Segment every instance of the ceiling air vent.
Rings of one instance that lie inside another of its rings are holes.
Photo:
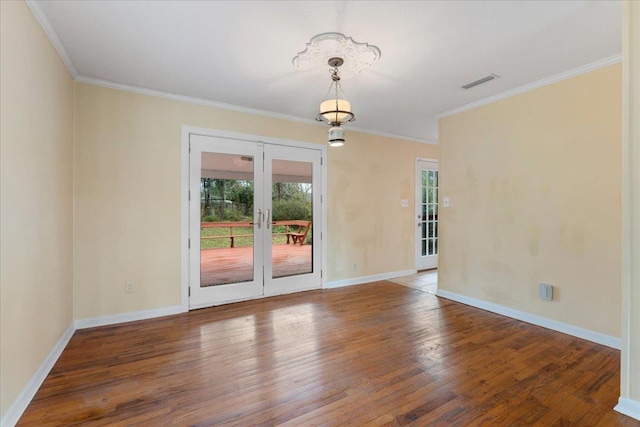
[[[491,74],[487,76],[475,81],[462,86],[462,88],[467,89],[474,87],[492,80],[499,77],[501,77],[495,74]]]

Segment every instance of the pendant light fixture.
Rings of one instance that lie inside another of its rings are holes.
[[[293,63],[298,69],[324,73],[328,69],[331,79],[331,84],[328,93],[334,93],[332,97],[320,103],[320,112],[315,119],[331,126],[328,133],[328,142],[331,147],[338,147],[344,145],[345,141],[342,125],[355,121],[355,116],[351,109],[351,104],[346,100],[341,84],[341,78],[350,77],[357,75],[363,68],[370,66],[380,58],[380,51],[377,47],[364,43],[358,43],[340,33],[323,33],[312,38],[305,50],[294,57]],[[339,72],[340,66],[342,71],[342,77]]]
[[[341,127],[344,124],[355,120],[355,116],[351,110],[351,105],[345,98],[341,86],[338,68],[344,63],[344,59],[337,57],[328,59],[328,65],[334,68],[330,72],[332,82],[328,92],[330,93],[334,89],[335,96],[320,103],[320,113],[316,118],[317,121],[323,122],[331,126],[328,135],[328,142],[331,147],[338,147],[344,145],[344,132]]]

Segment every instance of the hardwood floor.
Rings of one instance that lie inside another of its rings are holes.
[[[221,306],[163,318],[77,331],[19,422],[25,426],[162,426],[275,425],[298,426],[322,425],[505,426],[528,425],[551,426],[639,426],[638,422],[612,411],[619,395],[619,351],[457,303],[385,281],[345,288],[307,292]]]
[[[437,290],[438,274],[437,269],[430,269],[406,276],[397,277],[389,280],[394,283],[402,285],[425,292],[436,294]]]

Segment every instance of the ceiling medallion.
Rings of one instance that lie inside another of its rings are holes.
[[[335,147],[343,146],[345,142],[344,131],[341,126],[355,120],[355,116],[351,110],[351,105],[345,98],[340,81],[346,75],[351,77],[356,75],[364,68],[370,66],[380,58],[380,51],[377,47],[364,43],[358,43],[340,33],[323,33],[312,38],[305,50],[293,58],[293,64],[300,70],[318,73],[325,73],[329,71],[332,81],[328,92],[334,91],[334,96],[320,103],[320,113],[315,119],[331,126],[328,132],[328,142],[330,146]]]
[[[341,68],[341,78],[347,79],[360,73],[361,70],[372,65],[380,58],[381,53],[378,47],[367,44],[355,42],[351,37],[347,37],[341,33],[329,32],[314,36],[306,45],[306,49],[296,55],[293,59],[293,65],[298,69],[302,71],[310,71],[316,73],[323,73],[334,68],[327,62],[332,58],[342,58],[344,62]]]

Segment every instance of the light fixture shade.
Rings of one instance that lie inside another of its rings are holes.
[[[324,101],[320,105],[320,113],[327,123],[337,123],[341,124],[353,118],[353,114],[351,112],[351,104],[346,100],[342,99],[338,99],[337,102],[338,107],[336,112],[336,99],[329,99]]]

